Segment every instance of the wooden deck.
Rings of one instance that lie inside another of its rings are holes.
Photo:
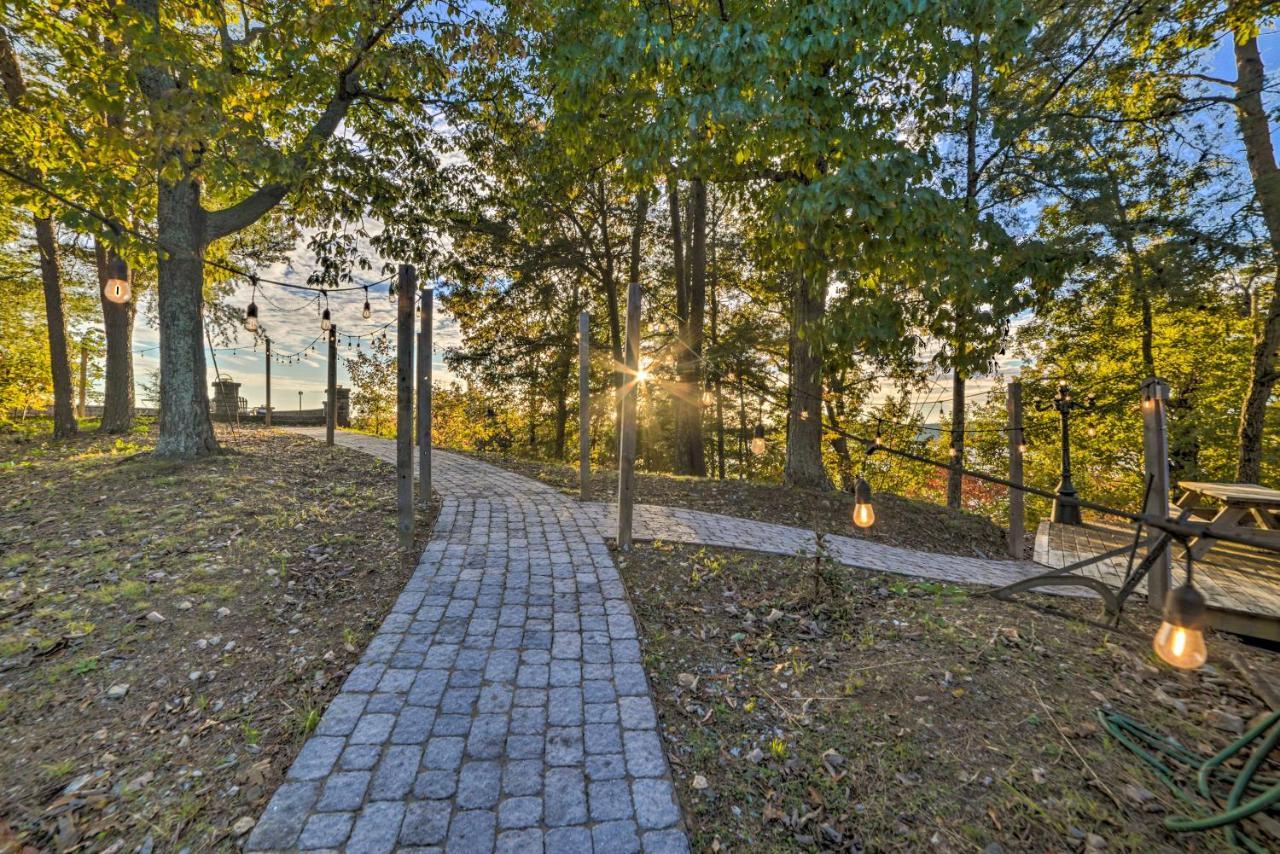
[[[1264,552],[1230,544],[1220,543],[1196,563],[1195,580],[1208,602],[1210,623],[1216,628],[1238,634],[1280,642],[1280,554]],[[1050,568],[1058,568],[1133,543],[1133,529],[1106,527],[1095,524],[1075,526],[1052,523],[1043,520],[1036,534],[1034,560]],[[1122,585],[1128,563],[1127,555],[1092,564],[1076,572],[1099,580],[1116,590]],[[1173,584],[1182,583],[1186,555],[1179,544],[1173,548]],[[1146,596],[1145,578],[1137,591]],[[1146,551],[1140,545],[1135,565]]]

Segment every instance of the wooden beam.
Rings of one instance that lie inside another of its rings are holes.
[[[336,341],[337,329],[336,325],[331,325],[328,334],[328,345],[326,423],[326,444],[332,448],[334,443],[336,420],[336,386],[337,364],[337,345]]]
[[[414,546],[413,415],[414,391],[412,378],[414,362],[414,295],[416,288],[416,271],[414,267],[403,264],[399,267],[397,289],[397,410],[396,441],[397,499],[399,546],[403,556],[410,555]]]
[[[585,310],[580,313],[578,326],[579,346],[579,461],[580,501],[590,501],[590,420],[589,375],[590,346],[589,339],[590,314]]]
[[[628,291],[626,326],[624,381],[620,390],[622,396],[619,438],[619,459],[617,548],[625,553],[631,549],[635,474],[636,438],[636,405],[639,365],[641,298],[641,285],[637,282],[631,282]]]
[[[1008,418],[1007,431],[1009,462],[1009,481],[1019,486],[1023,484],[1023,472],[1025,433],[1023,428],[1022,387],[1020,380],[1012,380],[1007,387],[1007,412]],[[1025,493],[1011,486],[1008,490],[1009,500],[1008,546],[1010,555],[1015,561],[1024,559],[1025,537]]]
[[[419,291],[420,309],[421,314],[418,343],[417,370],[418,379],[417,386],[417,437],[419,468],[418,505],[423,511],[428,508],[431,500],[432,482],[431,464],[432,390],[431,386],[432,358],[433,292],[430,287],[424,287]]]

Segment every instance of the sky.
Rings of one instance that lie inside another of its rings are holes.
[[[320,408],[324,399],[327,374],[327,344],[320,327],[323,302],[315,294],[267,284],[259,284],[257,300],[261,330],[270,337],[275,355],[297,354],[312,344],[315,352],[301,354],[293,364],[272,363],[272,404],[277,409],[298,409],[298,392],[302,391],[302,409]],[[388,297],[388,284],[374,284],[369,291],[371,318],[362,318],[364,290],[334,292],[327,297],[333,323],[338,327],[338,355],[355,355],[357,344],[347,336],[362,336],[361,345],[367,349],[371,337],[384,329],[394,341],[395,307]],[[224,346],[220,343],[211,355],[206,344],[208,380],[211,384],[217,375],[228,376],[242,384],[240,394],[252,409],[265,403],[265,353],[261,343],[254,347],[254,336],[240,328],[236,342]],[[141,386],[159,368],[158,331],[140,319],[134,331],[135,377],[138,405],[148,406]],[[260,278],[305,285],[314,262],[303,237],[295,247],[288,262],[269,265],[256,271]],[[443,349],[461,342],[455,321],[436,306],[433,336],[433,375],[436,383],[455,379],[442,362]],[[253,296],[250,282],[240,282],[228,303],[243,312]],[[356,273],[355,285],[371,284],[385,278],[379,272]],[[337,384],[352,386],[343,359],[338,360]],[[375,258],[375,272],[383,265]]]
[[[276,354],[299,352],[320,335],[320,309],[313,295],[270,285],[261,285],[257,302],[262,326],[271,337]],[[300,390],[303,408],[318,408],[323,401],[326,380],[325,341],[315,341],[316,352],[304,355],[297,364],[272,364],[273,404],[278,408],[297,408]],[[219,346],[207,363],[210,383],[218,373],[242,383],[241,394],[251,408],[265,403],[265,365],[263,348],[253,349],[253,336],[241,330],[235,350]],[[367,347],[369,337],[394,319],[394,307],[387,297],[387,284],[372,286],[369,297],[373,316],[367,321],[361,317],[364,291],[339,292],[329,296],[329,308],[340,333],[339,354],[347,354],[346,334],[365,336],[362,344]],[[143,319],[147,313],[141,310],[135,332],[135,371],[139,405],[149,405],[140,386],[158,370],[158,332]],[[267,266],[257,271],[260,277],[304,285],[315,263],[301,238],[286,262]],[[460,344],[462,339],[454,319],[437,306],[435,314],[433,372],[437,384],[455,379],[443,364],[442,349]],[[925,421],[936,421],[948,412],[950,391],[948,375],[932,377],[935,387],[920,399]],[[1223,38],[1209,59],[1209,75],[1231,79],[1236,75],[1230,38]],[[971,395],[1004,383],[1011,376],[1016,376],[1023,364],[1011,357],[1003,362],[995,376],[969,380],[968,391]],[[1261,36],[1259,42],[1265,65],[1273,75],[1280,64],[1280,35],[1272,31]],[[251,299],[251,285],[241,281],[231,302],[242,309]],[[1229,149],[1243,160],[1234,125],[1228,123]],[[339,360],[337,383],[350,387],[351,383],[344,364]],[[356,274],[357,285],[381,280],[381,273]],[[383,259],[373,257],[375,270],[381,270]]]

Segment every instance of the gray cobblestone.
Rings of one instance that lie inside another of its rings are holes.
[[[318,811],[346,811],[358,809],[363,800],[371,775],[369,771],[343,772],[332,773],[326,780],[319,800],[316,805]]]
[[[544,851],[542,830],[535,828],[525,828],[527,829],[504,831],[498,836],[496,850],[499,854],[539,854]]]
[[[394,850],[399,834],[405,809],[404,803],[390,801],[382,801],[367,804],[357,819],[346,849],[351,854],[380,854]]]
[[[594,847],[596,851],[605,851],[611,854],[640,854],[640,844],[635,823],[630,821],[615,821],[598,824],[592,830]]]

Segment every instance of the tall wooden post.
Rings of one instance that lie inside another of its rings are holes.
[[[1019,486],[1023,484],[1023,462],[1025,443],[1022,404],[1022,388],[1020,380],[1012,380],[1007,387],[1007,431],[1009,462],[1009,481]],[[1010,556],[1018,561],[1024,557],[1025,523],[1025,495],[1021,490],[1009,487],[1008,532],[1008,545]]]
[[[413,383],[414,349],[413,306],[416,287],[416,271],[414,267],[403,264],[399,267],[397,289],[397,422],[396,428],[397,446],[396,462],[397,468],[397,498],[399,543],[402,554],[407,555],[412,552],[414,537],[413,441]]]
[[[1169,394],[1168,386],[1163,380],[1153,377],[1143,381],[1141,388],[1143,423],[1145,480],[1150,482],[1143,513],[1163,519],[1169,517],[1169,468],[1166,417]],[[1166,595],[1170,588],[1170,550],[1166,549],[1152,567],[1148,579],[1148,604],[1151,611],[1162,612]],[[1149,550],[1161,533],[1158,529],[1147,528],[1147,546]]]
[[[590,413],[589,390],[589,369],[590,349],[589,334],[590,314],[585,310],[580,313],[578,322],[579,350],[579,458],[580,500],[590,501]]]
[[[83,420],[86,416],[86,399],[88,358],[87,339],[82,339],[80,349],[79,387],[78,394],[78,410],[77,417]]]
[[[326,411],[326,443],[329,447],[334,445],[334,441],[336,421],[336,386],[337,364],[337,345],[336,341],[337,329],[336,325],[331,325],[328,334],[327,392]]]
[[[271,366],[272,360],[271,341],[269,337],[265,337],[265,409],[265,426],[270,427],[272,423],[271,386]]]
[[[418,380],[417,387],[417,438],[419,466],[418,504],[424,511],[428,508],[431,496],[431,466],[432,390],[431,386],[432,358],[433,292],[430,287],[423,287],[419,293],[421,317],[418,344],[417,367]]]
[[[638,385],[641,301],[641,286],[637,281],[629,284],[627,304],[625,351],[625,380],[622,386],[621,425],[619,441],[618,519],[617,542],[620,551],[630,551],[632,544],[632,525],[634,493],[636,445],[636,401]]]

